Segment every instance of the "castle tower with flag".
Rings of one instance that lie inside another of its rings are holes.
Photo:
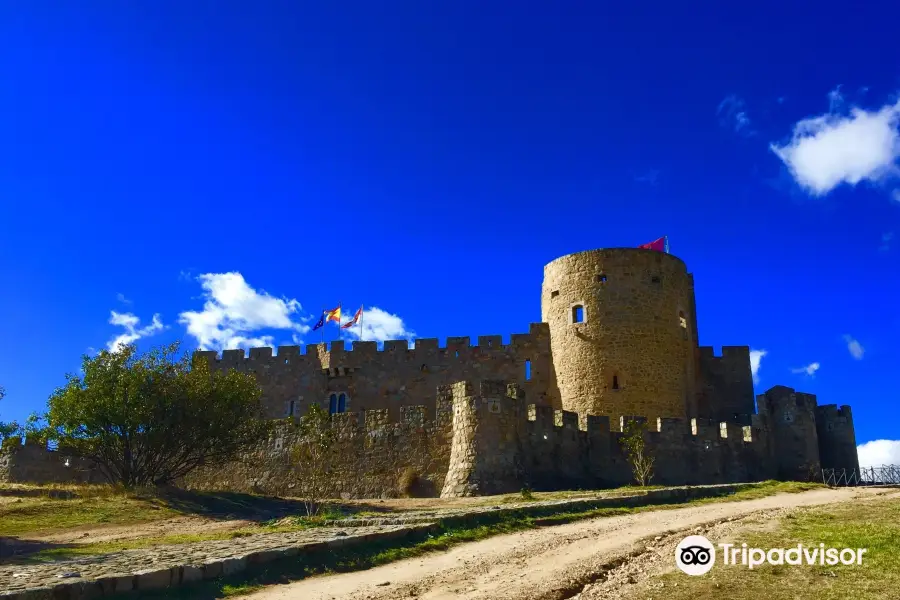
[[[413,347],[408,340],[354,341],[349,348],[343,339],[300,346],[238,350],[196,353],[215,369],[236,369],[254,373],[261,387],[265,410],[271,418],[300,416],[314,403],[334,413],[364,413],[365,427],[381,430],[383,423],[401,422],[410,431],[426,431],[426,421],[444,436],[435,448],[444,453],[459,440],[455,455],[465,462],[472,456],[472,444],[483,444],[488,453],[499,447],[498,430],[466,430],[488,438],[457,438],[449,417],[446,390],[458,386],[467,411],[483,404],[474,420],[511,411],[509,423],[525,414],[492,391],[475,403],[464,390],[515,389],[514,397],[528,402],[528,428],[562,427],[578,433],[565,444],[585,436],[584,454],[558,464],[561,472],[580,461],[601,460],[589,468],[614,469],[618,444],[601,436],[620,430],[627,420],[644,419],[666,449],[665,460],[673,481],[701,483],[780,474],[790,477],[819,468],[857,468],[851,407],[817,406],[815,397],[778,386],[755,397],[749,346],[723,346],[720,355],[700,343],[693,276],[682,259],[670,253],[667,236],[637,247],[587,250],[559,257],[544,266],[540,303],[542,322],[529,324],[523,333],[482,335],[474,342],[469,337],[417,338]],[[362,337],[365,312],[361,306],[351,317],[339,307],[324,311],[313,330],[317,331],[333,320],[341,336]],[[534,431],[525,446],[555,435],[551,430]],[[549,449],[529,448],[538,464]],[[692,474],[695,467],[709,469],[706,475]],[[568,453],[562,446],[551,452]]]
[[[643,247],[591,250],[561,257],[545,265],[541,301],[542,320],[549,325],[552,357],[561,408],[593,414],[664,415],[685,417],[698,415],[698,390],[702,387],[693,277],[682,260],[665,252],[665,237]],[[753,397],[748,350],[742,387],[736,384],[734,406],[747,414],[752,413]]]
[[[260,386],[266,416],[279,420],[271,436],[237,461],[198,468],[183,483],[189,487],[303,496],[305,482],[290,456],[302,437],[292,422],[315,405],[329,411],[340,450],[333,454],[335,476],[328,481],[330,497],[383,497],[397,494],[400,474],[412,472],[422,495],[452,496],[516,492],[526,486],[536,489],[593,489],[627,484],[635,479],[622,445],[627,423],[641,423],[647,450],[655,459],[653,484],[690,485],[783,479],[824,480],[826,470],[845,481],[860,476],[851,406],[818,405],[815,396],[777,385],[755,398],[749,346],[723,346],[719,357],[710,346],[700,346],[693,277],[684,261],[670,253],[667,237],[637,247],[588,250],[560,257],[543,266],[540,321],[513,335],[481,335],[474,345],[469,337],[419,338],[412,347],[409,340],[365,341],[365,310],[324,309],[312,330],[323,337],[316,345],[257,348],[195,353],[195,361],[207,361],[211,369],[251,372]],[[6,481],[33,481],[35,472],[58,482],[77,476],[87,483],[102,475],[87,467],[72,470],[45,446],[27,442],[6,457]],[[342,337],[326,344],[326,328]],[[344,337],[359,338],[348,349]]]

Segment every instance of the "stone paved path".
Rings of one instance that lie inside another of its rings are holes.
[[[357,527],[350,530],[339,528],[316,528],[294,532],[251,535],[232,539],[160,546],[37,564],[17,565],[0,565],[0,589],[13,591],[45,586],[52,586],[78,579],[97,579],[107,577],[118,577],[150,571],[154,572],[184,565],[202,565],[230,559],[246,560],[249,555],[263,551],[278,553],[283,550],[319,543],[326,543],[393,532],[406,532],[410,528],[404,525]]]

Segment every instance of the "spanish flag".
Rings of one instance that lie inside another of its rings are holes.
[[[339,305],[338,307],[330,311],[326,311],[325,316],[325,322],[331,321],[335,321],[340,325],[341,315],[341,306]]]
[[[359,321],[363,311],[363,307],[361,306],[354,315],[351,320],[341,326],[342,329],[347,329],[354,325]]]

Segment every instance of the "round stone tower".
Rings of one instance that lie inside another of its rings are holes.
[[[615,248],[586,251],[560,257],[545,266],[542,290],[542,320],[549,324],[553,364],[563,409],[583,413],[616,416],[629,415],[652,417],[685,417],[695,415],[695,367],[697,340],[693,278],[683,261],[669,254],[636,248]]]

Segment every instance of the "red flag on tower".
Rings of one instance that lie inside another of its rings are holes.
[[[668,252],[668,245],[667,236],[665,236],[660,238],[649,243],[643,244],[637,247],[639,248],[652,250],[660,252]]]

